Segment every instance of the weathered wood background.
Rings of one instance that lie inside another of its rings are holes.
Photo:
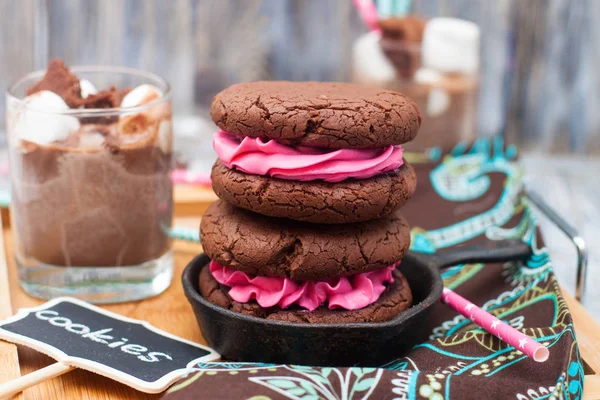
[[[28,71],[43,68],[50,57],[62,57],[70,64],[120,64],[151,70],[166,77],[173,84],[177,114],[181,116],[191,115],[207,104],[214,93],[232,82],[257,79],[324,80],[347,80],[350,76],[350,56],[353,40],[365,30],[349,0],[0,0],[0,83],[4,88],[12,80]],[[481,133],[486,135],[502,132],[528,150],[543,153],[552,151],[600,154],[600,75],[597,71],[600,60],[600,0],[422,0],[413,2],[413,11],[426,16],[454,16],[476,21],[482,28],[482,76],[480,123]]]

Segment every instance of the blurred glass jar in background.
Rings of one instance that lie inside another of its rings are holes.
[[[50,63],[49,70],[31,73],[15,83],[7,93],[7,132],[9,151],[9,164],[12,188],[11,218],[14,235],[15,254],[21,287],[29,294],[43,298],[68,295],[96,303],[110,303],[140,299],[158,294],[169,286],[172,278],[173,259],[169,234],[172,216],[172,118],[170,86],[162,78],[146,72],[124,68],[102,67],[82,67],[69,70],[58,59]],[[69,81],[77,95],[72,99],[54,93],[63,89]],[[96,88],[110,88],[99,92]]]
[[[436,18],[426,21],[413,15],[400,18],[393,18],[379,21],[381,32],[371,32],[359,38],[355,44],[353,51],[353,82],[402,92],[412,98],[417,104],[421,112],[422,122],[420,133],[415,140],[404,146],[409,151],[423,151],[432,147],[438,146],[445,150],[452,149],[458,142],[474,140],[477,136],[477,124],[479,81],[479,47],[480,29],[473,23],[463,20],[448,18]]]

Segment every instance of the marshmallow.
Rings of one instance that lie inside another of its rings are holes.
[[[172,129],[170,120],[162,120],[159,126],[158,135],[158,146],[164,154],[169,154],[172,150]]]
[[[144,111],[123,113],[119,118],[117,130],[123,144],[131,144],[143,140],[149,139],[156,140],[155,145],[166,152],[170,152],[170,143],[161,137],[161,132],[164,137],[166,131],[170,136],[170,122],[166,125],[163,124],[168,121],[162,120],[170,118],[171,109],[169,104],[165,103]],[[164,96],[161,90],[150,84],[142,84],[131,91],[124,97],[121,103],[121,107],[125,108],[139,106]],[[158,128],[158,132],[153,130]]]
[[[57,94],[51,91],[47,90],[41,90],[43,91],[36,92],[31,95],[26,97],[23,101],[27,108],[31,110],[42,111],[55,111],[66,110],[70,108],[63,99]]]
[[[428,68],[421,68],[415,72],[414,79],[416,83],[422,84],[431,85],[442,82],[443,75],[435,70]]]
[[[353,47],[353,75],[355,80],[360,83],[367,84],[379,82],[384,83],[395,79],[396,73],[395,69],[381,49],[379,42],[380,36],[375,32],[370,32],[358,38]]]
[[[477,72],[479,68],[480,48],[480,28],[475,24],[465,20],[450,18],[435,18],[428,21],[424,30],[422,46],[422,60],[425,67],[431,68],[443,73],[457,73],[472,74]]]
[[[427,103],[427,107],[426,112],[429,117],[437,117],[441,115],[446,112],[449,107],[451,102],[449,94],[444,90],[440,88],[432,88],[429,92]]]
[[[53,114],[52,111],[57,111],[68,110],[69,107],[61,97],[53,92],[45,90],[33,94],[27,97],[23,101],[23,107],[17,118],[15,129],[15,134],[19,139],[43,145],[49,144],[53,142],[66,140],[69,136],[70,132],[78,130],[80,126],[79,120],[75,117],[67,115]]]
[[[85,132],[87,133],[82,133],[79,137],[79,147],[86,148],[99,148],[104,144],[105,140],[105,136],[99,133],[89,132]]]
[[[122,99],[121,103],[121,107],[133,107],[147,103],[153,100],[162,96],[164,94],[159,89],[152,85],[148,84],[143,84],[138,86],[132,90]]]
[[[130,91],[122,100],[120,106],[124,108],[140,106],[163,96],[162,91],[154,86],[149,84],[142,84]],[[169,114],[170,114],[170,106],[166,104],[162,104],[143,112],[151,119],[159,119]],[[122,114],[121,118],[127,117],[135,113],[128,112]]]
[[[431,85],[428,96],[425,113],[430,117],[436,117],[442,115],[447,110],[450,105],[450,95],[443,89],[439,87],[444,78],[442,74],[437,71],[430,68],[420,68],[415,74],[414,78],[417,83],[425,85]]]
[[[94,95],[98,93],[98,91],[94,85],[88,80],[82,78],[79,82],[80,86],[81,96],[84,100],[85,99],[90,95]]]
[[[118,123],[118,127],[117,131],[121,137],[128,142],[134,142],[148,133],[149,129],[155,125],[154,120],[146,113],[139,112],[141,113],[131,113],[120,117]]]

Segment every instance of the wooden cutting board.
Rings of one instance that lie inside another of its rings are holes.
[[[174,283],[163,294],[143,301],[104,306],[108,310],[133,318],[145,320],[159,328],[189,340],[205,344],[190,306],[185,298],[179,278],[184,268],[191,259],[201,251],[200,245],[184,242],[175,242],[175,260],[176,266]],[[107,399],[158,399],[162,395],[151,395],[138,392],[126,386],[86,371],[76,370],[26,390],[18,399],[102,400]],[[591,369],[586,373],[585,382],[584,400],[600,399],[600,348],[600,326],[580,304],[570,296],[565,294],[575,322],[576,331],[583,359]],[[28,296],[19,287],[15,266],[12,255],[12,236],[10,230],[5,228],[3,232],[3,236],[8,262],[4,264],[0,258],[0,318],[5,318],[15,312],[18,308],[35,306],[44,302]],[[34,371],[51,364],[53,360],[48,357],[27,348],[0,342],[0,382]],[[188,218],[177,222],[192,226],[198,226],[199,219]]]
[[[205,344],[190,306],[185,298],[179,278],[188,262],[201,251],[200,245],[186,242],[175,242],[175,270],[173,283],[162,295],[142,301],[103,306],[109,310],[133,318],[144,320],[159,328],[186,339]],[[26,390],[19,399],[101,400],[106,399],[158,399],[162,395],[152,395],[141,393],[124,385],[87,371],[76,370]],[[0,317],[5,318],[16,312],[19,308],[36,306],[45,302],[26,295],[19,287],[17,274],[12,254],[12,236],[10,230],[4,228],[3,235],[8,261],[4,267],[0,266]],[[10,344],[0,341],[0,382],[8,380],[37,370],[53,363],[52,359],[42,354],[27,348]],[[199,220],[195,220],[195,225],[199,227]]]
[[[2,234],[0,237],[0,319],[4,319],[10,317],[13,313],[11,302],[9,278],[8,271],[7,258],[5,252],[5,247]],[[20,376],[19,363],[16,346],[0,340],[0,383],[14,379]],[[2,218],[0,215],[0,226],[2,226]]]

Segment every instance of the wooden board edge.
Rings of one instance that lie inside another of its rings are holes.
[[[7,250],[5,248],[4,231],[2,222],[2,218],[0,215],[0,228],[2,228],[2,235],[0,235],[0,319],[5,319],[13,315],[12,311],[11,296],[8,272],[8,263],[6,258]],[[11,343],[0,341],[0,382],[6,382],[21,377],[19,362],[17,346]],[[21,398],[20,395],[15,398]]]
[[[581,356],[586,363],[595,371],[595,375],[590,375],[600,380],[600,325],[588,311],[583,306],[583,305],[563,290],[562,294],[572,314],[576,334]],[[600,385],[600,381],[595,382]],[[586,377],[586,385],[587,383],[587,376]]]
[[[211,204],[218,199],[212,188],[201,186],[185,185],[177,184],[174,189],[174,217],[200,217],[208,207]]]
[[[596,400],[600,399],[600,375],[589,375],[585,377],[584,388],[582,400]]]

